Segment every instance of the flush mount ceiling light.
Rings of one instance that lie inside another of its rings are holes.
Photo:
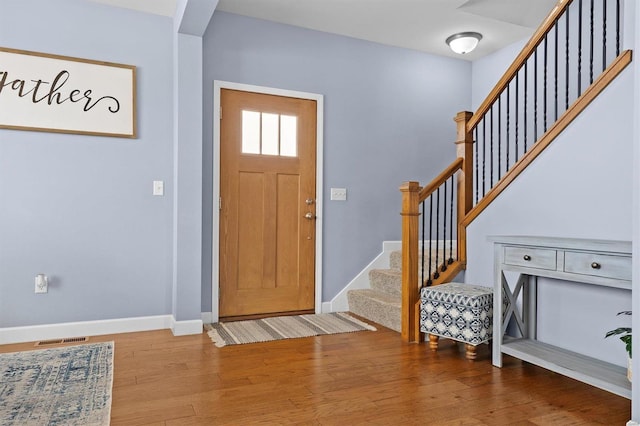
[[[446,39],[446,43],[448,44],[452,51],[458,54],[465,54],[470,52],[474,50],[482,38],[482,34],[475,32],[463,32],[452,35]]]

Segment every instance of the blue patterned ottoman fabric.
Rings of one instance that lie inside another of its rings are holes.
[[[421,292],[420,331],[474,345],[480,344],[488,341],[492,338],[493,312],[493,289],[489,287],[476,286],[459,283],[449,283],[437,286],[422,288]]]

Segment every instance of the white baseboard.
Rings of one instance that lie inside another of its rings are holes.
[[[213,313],[211,312],[202,312],[201,315],[201,317],[203,324],[209,324],[213,323]]]
[[[172,315],[171,317],[171,329],[174,336],[180,336],[197,334],[201,334],[203,331],[203,320],[176,321]]]
[[[156,316],[103,320],[52,324],[4,328],[0,328],[0,344],[9,344],[71,337],[92,336],[166,329],[171,329],[174,335],[198,334],[202,332],[202,320],[182,321],[176,321],[172,315],[160,315]]]
[[[368,272],[373,269],[388,269],[390,265],[390,260],[389,255],[392,251],[401,250],[401,241],[385,241],[383,244],[382,252],[369,264],[342,290],[329,302],[323,303],[322,312],[340,312],[349,310],[348,304],[347,293],[350,290],[370,288]]]

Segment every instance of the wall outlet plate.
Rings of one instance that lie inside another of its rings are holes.
[[[340,201],[346,201],[347,197],[347,189],[345,188],[331,188],[331,200]]]
[[[46,275],[42,274],[38,274],[35,278],[35,292],[36,294],[40,294],[47,293],[48,291],[48,279]]]

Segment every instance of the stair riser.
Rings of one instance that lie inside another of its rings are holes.
[[[402,270],[402,255],[400,251],[395,251],[390,254],[390,269]],[[432,256],[432,271],[435,271],[436,264],[435,259],[435,251],[433,251]],[[444,263],[443,254],[440,250],[438,257],[439,264]],[[425,271],[428,271],[428,259],[425,258],[424,261]],[[456,249],[454,245],[453,255],[455,259],[456,253]],[[450,257],[448,249],[446,253],[446,258]]]
[[[389,270],[372,270],[369,274],[370,285],[372,289],[395,296],[401,297],[402,293],[401,288],[402,280],[402,276],[399,271]]]
[[[349,304],[349,308],[351,312],[362,317],[381,325],[401,333],[401,307],[399,303],[395,304],[383,303],[377,300],[367,297],[356,292],[351,292],[348,294]]]

